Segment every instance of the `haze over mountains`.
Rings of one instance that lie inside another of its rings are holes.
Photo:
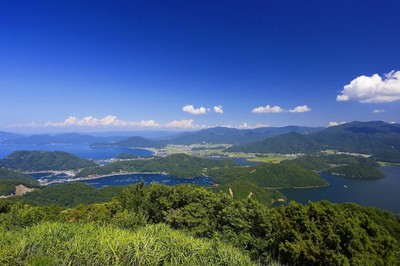
[[[53,144],[86,144],[95,147],[117,147],[124,148],[128,147],[159,148],[169,144],[187,145],[200,143],[217,144],[230,144],[235,145],[227,151],[234,152],[267,153],[307,153],[330,149],[347,152],[353,152],[374,155],[377,159],[392,162],[400,161],[400,125],[380,121],[362,122],[353,122],[327,128],[294,126],[278,127],[268,127],[252,129],[240,129],[219,127],[204,129],[198,131],[181,133],[150,139],[138,136],[94,136],[86,134],[71,133],[56,135],[34,135],[26,137],[17,134],[6,132],[1,132],[0,137],[2,144],[11,144],[15,145],[26,144],[40,145]]]

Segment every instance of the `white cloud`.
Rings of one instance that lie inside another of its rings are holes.
[[[252,112],[253,113],[279,113],[284,112],[284,109],[279,106],[272,106],[268,105],[264,107],[258,107],[253,109]]]
[[[74,116],[70,116],[62,122],[53,122],[49,121],[44,124],[44,126],[49,127],[57,127],[80,126],[85,127],[108,126],[131,126],[139,123],[141,122],[134,122],[124,121],[119,119],[115,116],[111,115],[109,115],[102,118],[96,118],[92,116],[88,116],[84,117],[81,119],[79,119]]]
[[[384,78],[382,78],[377,74],[375,74],[370,77],[362,75],[351,81],[348,85],[344,86],[344,90],[342,90],[340,95],[337,95],[336,101],[345,101],[354,100],[358,101],[362,103],[378,103],[391,102],[395,101],[400,100],[400,71],[392,71],[389,73],[384,75]]]
[[[174,120],[166,124],[165,126],[169,128],[179,128],[190,129],[203,128],[206,126],[201,126],[193,124],[194,120],[192,119],[184,119],[182,120]]]
[[[87,116],[80,119],[74,116],[70,116],[61,122],[53,122],[49,121],[45,123],[40,124],[35,122],[24,124],[16,124],[4,126],[10,128],[17,128],[30,127],[34,128],[47,127],[57,127],[61,128],[78,127],[131,127],[164,128],[174,128],[193,129],[197,129],[206,128],[206,125],[198,125],[194,124],[194,120],[192,119],[174,120],[170,122],[161,124],[156,122],[155,120],[128,121],[126,121],[119,119],[115,116],[109,115],[102,118],[96,118],[92,116]]]
[[[304,106],[298,106],[293,109],[290,109],[289,112],[294,113],[299,113],[308,112],[312,110],[306,105],[302,105]]]
[[[203,107],[197,108],[196,108],[192,105],[187,105],[182,107],[182,110],[188,113],[196,115],[205,114],[207,113],[207,109]]]
[[[372,113],[381,113],[386,111],[382,109],[376,109],[372,111],[374,112]]]
[[[87,116],[81,119],[79,119],[74,116],[70,116],[62,122],[53,122],[49,121],[44,124],[45,127],[68,127],[72,126],[85,127],[96,127],[100,126],[107,127],[135,127],[133,126],[142,127],[158,127],[162,126],[153,120],[142,120],[137,122],[120,120],[117,116],[109,115],[102,118],[96,118],[92,116]]]
[[[243,124],[236,126],[233,128],[244,129],[251,129],[264,127],[268,127],[268,125],[262,124],[259,123],[259,124],[252,125],[248,124],[245,122]]]
[[[334,126],[340,125],[345,123],[347,122],[329,122],[328,125],[329,127]]]
[[[214,106],[213,108],[216,113],[218,113],[223,114],[224,112],[221,105],[217,106]]]

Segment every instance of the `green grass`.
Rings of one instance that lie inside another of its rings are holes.
[[[15,232],[0,232],[0,265],[7,265],[254,265],[247,256],[243,255],[240,251],[232,247],[213,240],[196,239],[181,232],[171,229],[165,225],[150,225],[141,228],[136,232],[110,227],[104,227],[87,224],[44,223]]]

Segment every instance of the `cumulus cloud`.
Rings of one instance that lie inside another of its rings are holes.
[[[70,116],[62,122],[53,122],[49,121],[44,124],[45,127],[67,127],[71,126],[88,127],[96,127],[100,126],[107,127],[127,127],[131,126],[146,127],[159,127],[160,125],[153,120],[142,120],[138,122],[126,121],[118,119],[118,117],[111,115],[109,115],[102,118],[96,118],[92,116],[87,116],[80,119],[74,116]]]
[[[243,124],[236,126],[233,128],[244,129],[252,129],[264,127],[268,127],[268,125],[264,124],[262,124],[258,123],[260,124],[251,125],[245,122]]]
[[[375,74],[369,77],[363,75],[358,77],[351,81],[348,85],[344,86],[344,88],[336,98],[337,101],[346,101],[353,100],[358,101],[362,103],[378,103],[391,102],[395,101],[400,100],[400,71],[392,71],[389,73],[384,75],[384,78],[383,78],[377,74]]]
[[[272,106],[268,105],[264,107],[258,107],[253,109],[252,112],[253,113],[279,113],[284,112],[284,109],[279,106]]]
[[[304,106],[298,106],[293,109],[290,109],[289,112],[294,113],[299,113],[308,112],[312,110],[306,105],[302,105]]]
[[[329,122],[328,125],[329,127],[334,126],[340,125],[346,123],[344,122]]]
[[[207,109],[203,107],[197,108],[196,108],[192,105],[186,105],[182,107],[182,110],[185,112],[196,115],[205,114],[207,113]]]
[[[224,112],[221,105],[217,106],[214,106],[213,108],[216,113],[223,114]]]
[[[170,122],[165,125],[168,128],[179,128],[190,129],[202,128],[206,127],[204,126],[195,125],[193,122],[195,121],[192,119],[185,119],[181,120],[174,120]]]
[[[372,111],[374,112],[372,113],[381,113],[385,111],[386,110],[380,109],[376,109]]]
[[[61,122],[53,122],[49,121],[45,123],[38,123],[34,122],[26,124],[16,124],[5,126],[9,128],[34,127],[58,127],[62,128],[75,127],[130,127],[163,128],[172,128],[193,129],[197,129],[206,128],[206,125],[198,125],[194,124],[194,120],[192,119],[174,120],[170,122],[166,123],[158,123],[154,120],[128,121],[120,120],[117,116],[109,115],[102,118],[98,118],[91,116],[87,116],[80,119],[74,116],[70,116]]]

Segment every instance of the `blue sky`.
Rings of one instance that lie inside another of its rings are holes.
[[[400,35],[400,1],[162,1],[16,1],[2,1],[0,8],[0,130],[24,132],[82,131],[140,129],[195,129],[211,126],[230,126],[239,127],[300,125],[325,126],[333,122],[379,120],[400,122]]]

